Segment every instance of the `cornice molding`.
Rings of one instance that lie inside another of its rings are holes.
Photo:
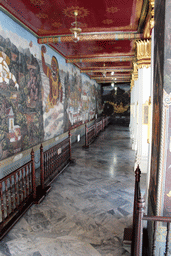
[[[104,57],[88,58],[78,58],[66,59],[66,63],[77,63],[82,62],[80,63],[86,62],[90,62],[88,63],[93,62],[121,62],[132,61],[136,58],[133,56],[122,56],[120,57],[107,57],[109,58]]]
[[[126,69],[122,68],[124,69],[119,68],[121,69],[111,68],[103,68],[105,69],[101,68],[99,68],[94,69],[85,69],[81,70],[81,73],[96,73],[100,72],[101,73],[105,71],[106,72],[111,72],[120,73],[131,72],[132,70],[132,68],[124,68]]]

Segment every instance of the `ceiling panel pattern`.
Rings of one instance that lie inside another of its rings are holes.
[[[99,83],[112,82],[114,77],[110,75],[113,69],[114,74],[118,74],[118,80],[122,82],[126,81],[130,82],[130,77],[132,70],[132,63],[135,58],[135,40],[143,38],[139,28],[139,24],[144,0],[100,0],[96,1],[88,0],[7,0],[1,0],[1,6],[23,24],[36,35],[40,44],[47,44],[66,58],[66,62],[75,64],[81,71],[97,81]],[[79,36],[79,41],[75,43],[73,40],[73,34],[70,29],[76,24],[82,32]],[[106,70],[106,78],[104,75],[104,70]],[[89,71],[93,70],[93,74]]]

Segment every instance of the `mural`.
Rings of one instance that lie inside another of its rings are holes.
[[[69,129],[94,118],[102,112],[101,97],[101,88],[95,82],[90,80],[87,76],[83,74],[72,64],[66,64],[65,59],[48,47],[44,45],[38,45],[35,37],[18,24],[1,11],[0,28],[0,120],[0,160],[1,160],[61,134]]]
[[[21,46],[19,50],[10,40],[11,39],[0,36],[0,114],[0,159],[2,159],[26,149],[42,141],[43,137],[43,123],[42,114],[41,91],[41,83],[40,68],[37,60],[31,53],[29,49],[29,44],[27,49],[23,49]]]

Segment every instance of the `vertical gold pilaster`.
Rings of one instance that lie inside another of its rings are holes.
[[[133,62],[133,70],[131,80],[131,91],[134,86],[134,81],[138,80],[138,70],[137,63],[135,62]]]

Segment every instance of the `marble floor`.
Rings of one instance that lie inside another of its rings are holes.
[[[113,256],[130,255],[129,250],[125,249],[123,245],[123,236],[124,228],[130,226],[132,222],[134,179],[134,174],[133,169],[135,157],[135,152],[131,150],[131,143],[128,127],[122,127],[110,125],[105,130],[87,150],[81,148],[84,143],[83,138],[79,143],[75,143],[72,148],[72,157],[76,161],[75,165],[69,165],[65,170],[52,184],[52,189],[42,202],[38,205],[33,205],[0,243],[0,256],[65,256],[98,256],[102,255],[109,256]],[[145,176],[142,174],[142,183],[145,188]]]

